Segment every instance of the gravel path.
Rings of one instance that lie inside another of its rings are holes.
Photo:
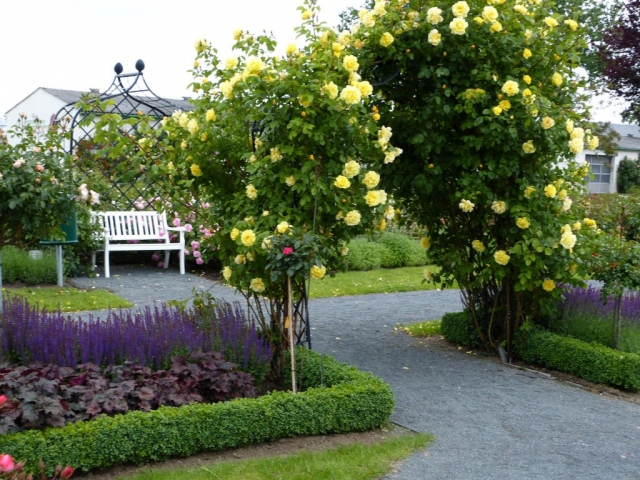
[[[411,338],[396,329],[397,324],[440,318],[444,313],[461,309],[459,295],[456,291],[397,293],[312,300],[310,304],[313,348],[380,376],[392,386],[398,402],[391,421],[418,431],[434,433],[436,438],[426,452],[420,452],[401,464],[388,480],[447,479],[482,479],[493,477],[504,479],[640,479],[640,405],[613,397],[595,394],[533,373],[504,366],[490,359],[476,357],[462,351]],[[141,306],[161,300],[189,298],[193,288],[206,289],[213,285],[212,295],[229,300],[242,299],[230,289],[193,275],[180,276],[175,271],[161,272],[152,269],[115,267],[118,277],[74,280],[77,286],[107,288]]]

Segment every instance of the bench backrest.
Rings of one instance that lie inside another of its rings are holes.
[[[167,230],[167,221],[165,212],[160,213],[152,211],[134,211],[118,212],[113,211],[109,212],[97,212],[99,222],[108,240],[155,240],[168,241],[169,236]]]

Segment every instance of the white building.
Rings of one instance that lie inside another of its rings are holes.
[[[580,153],[577,157],[578,161],[586,161],[590,164],[592,176],[589,180],[589,193],[617,193],[617,174],[620,163],[625,157],[631,160],[640,160],[640,126],[635,125],[617,124],[611,124],[610,128],[619,134],[621,138],[615,142],[617,145],[615,155],[611,156],[607,155],[601,150],[586,150]]]

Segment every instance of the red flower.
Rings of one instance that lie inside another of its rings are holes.
[[[13,471],[15,467],[15,463],[13,458],[10,455],[6,454],[0,454],[0,472],[9,472]]]
[[[8,398],[4,395],[0,395],[0,409],[6,403],[7,399]]]
[[[291,247],[284,247],[283,252],[284,255],[289,255],[293,253],[294,251],[295,250]]]
[[[63,479],[68,479],[72,475],[74,471],[72,467],[68,466],[64,469],[63,469],[60,475],[60,478]]]

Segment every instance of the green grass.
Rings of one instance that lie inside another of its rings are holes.
[[[425,267],[408,267],[392,269],[382,269],[366,271],[355,271],[336,274],[334,278],[327,276],[320,280],[311,279],[310,298],[319,298],[380,293],[389,293],[436,289],[441,287],[433,283],[423,282],[424,277],[423,272],[426,267],[433,273],[437,267],[433,266]]]
[[[206,479],[245,480],[271,480],[276,479],[299,480],[330,480],[365,480],[378,478],[391,471],[393,463],[407,457],[416,450],[424,448],[432,439],[432,435],[422,434],[412,434],[392,438],[369,446],[357,444],[345,445],[320,452],[303,452],[294,455],[237,461],[226,461],[195,469],[153,470],[134,476],[121,478],[131,480],[202,480]]]
[[[105,290],[94,289],[90,290],[84,290],[67,287],[25,287],[17,289],[3,289],[4,296],[18,296],[26,298],[30,305],[34,306],[37,304],[39,308],[46,308],[47,311],[57,311],[59,306],[63,313],[92,310],[102,310],[110,308],[129,308],[133,305],[128,301]]]
[[[433,321],[428,321],[416,323],[404,326],[403,325],[401,329],[412,336],[420,337],[424,337],[432,335],[440,335],[441,320],[431,320]]]

